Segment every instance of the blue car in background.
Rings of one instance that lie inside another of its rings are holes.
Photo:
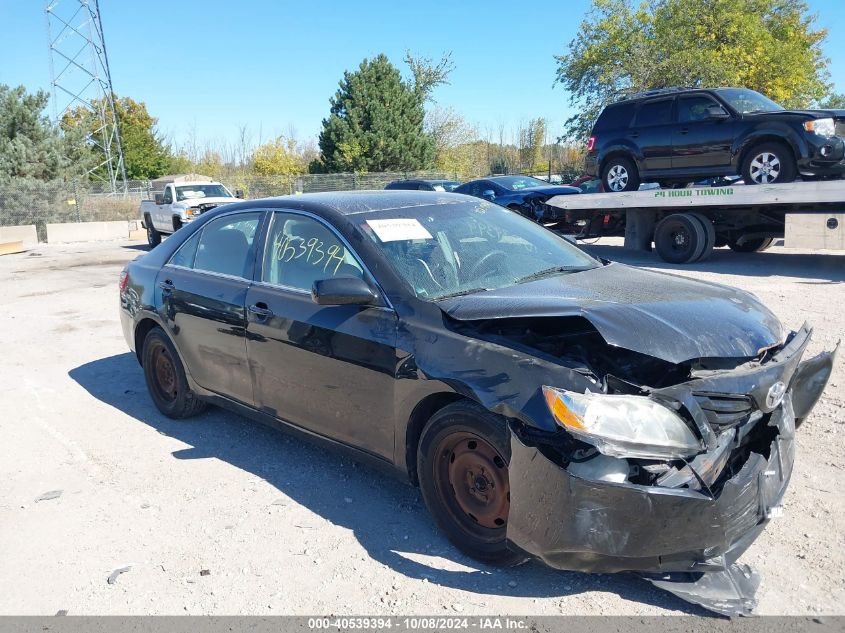
[[[578,194],[582,191],[576,187],[564,185],[552,185],[535,177],[516,175],[504,175],[470,181],[454,189],[453,192],[482,198],[520,213],[539,222],[550,222],[563,220],[563,210],[547,205],[546,201],[552,197],[559,195]]]

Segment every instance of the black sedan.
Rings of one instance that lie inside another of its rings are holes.
[[[549,223],[563,219],[563,213],[560,209],[544,204],[552,196],[582,193],[579,188],[566,185],[552,185],[542,180],[530,176],[509,175],[485,178],[468,182],[454,189],[455,193],[465,194],[484,199],[518,212],[525,216],[540,222]]]
[[[532,221],[495,204],[457,194],[383,191],[315,194],[237,203],[209,212],[127,266],[120,279],[121,320],[125,337],[141,364],[153,402],[164,415],[179,419],[200,413],[209,402],[351,451],[357,458],[384,467],[418,486],[437,524],[460,550],[486,562],[513,563],[535,556],[558,569],[657,572],[650,580],[725,613],[748,608],[755,585],[735,561],[777,512],[793,467],[795,427],[808,416],[831,374],[832,352],[802,362],[811,332],[807,326],[790,333],[753,296],[735,289],[598,260]]]
[[[409,179],[393,181],[384,186],[386,190],[401,190],[451,192],[455,190],[461,183],[455,180],[433,179]]]

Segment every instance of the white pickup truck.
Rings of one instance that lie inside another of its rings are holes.
[[[231,193],[224,185],[209,178],[195,175],[166,176],[151,182],[155,200],[142,200],[140,207],[142,227],[146,229],[149,244],[152,248],[160,243],[162,234],[171,234],[203,213],[222,205],[236,202],[238,198]]]

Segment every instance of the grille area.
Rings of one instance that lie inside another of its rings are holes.
[[[754,405],[749,397],[740,395],[733,396],[706,394],[694,394],[699,405],[707,417],[710,424],[718,431],[735,426],[747,420],[754,411]]]

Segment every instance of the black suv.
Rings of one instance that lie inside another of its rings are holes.
[[[672,88],[642,93],[605,107],[595,124],[587,146],[586,169],[588,174],[601,177],[606,192],[636,191],[642,180],[657,181],[664,187],[677,186],[705,178],[741,174],[746,184],[764,184],[793,181],[799,175],[806,177],[841,176],[845,171],[845,110],[787,110],[757,92],[741,88],[691,89]]]

